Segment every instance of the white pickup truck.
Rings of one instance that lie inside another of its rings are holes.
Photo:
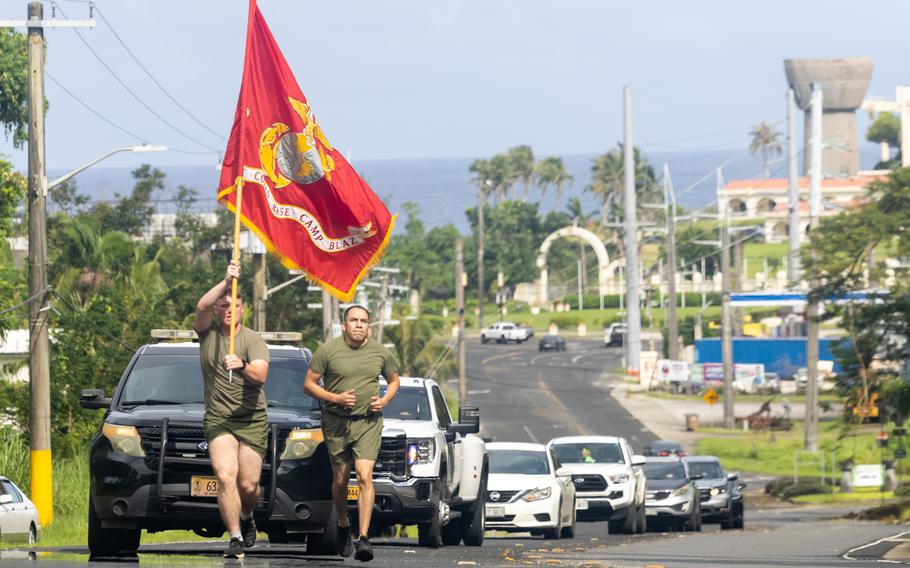
[[[374,484],[376,495],[372,524],[377,527],[397,525],[418,525],[418,545],[435,548],[446,545],[480,546],[483,541],[486,521],[484,504],[488,472],[488,459],[484,441],[475,435],[479,430],[479,410],[475,407],[461,406],[458,423],[452,420],[443,395],[437,383],[430,379],[402,377],[398,394],[383,411],[384,423],[381,448],[374,470]],[[352,515],[356,515],[356,486],[353,481],[349,491],[349,508]],[[381,388],[383,392],[386,386],[383,381]]]
[[[530,328],[524,327],[512,322],[497,322],[486,328],[481,331],[481,342],[485,344],[490,341],[494,341],[501,343],[512,341],[519,343],[526,341],[534,335]]]
[[[607,520],[610,534],[621,532],[628,534],[645,532],[646,527],[645,499],[646,495],[646,480],[641,466],[646,461],[644,456],[634,454],[626,438],[607,436],[572,436],[552,439],[548,444],[559,460],[561,466],[570,470],[576,491],[577,519],[582,520]]]

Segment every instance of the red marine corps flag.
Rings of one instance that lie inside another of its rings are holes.
[[[310,279],[344,302],[353,299],[357,285],[366,272],[379,261],[388,243],[395,219],[366,183],[330,142],[320,127],[254,0],[250,0],[245,59],[239,100],[223,163],[218,195],[221,204],[237,214],[237,188],[242,184],[240,219],[286,267],[304,271]]]

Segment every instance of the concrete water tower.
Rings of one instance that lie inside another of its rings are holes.
[[[859,154],[857,145],[856,110],[862,105],[872,73],[873,63],[871,57],[852,57],[833,59],[790,59],[783,61],[789,86],[795,91],[798,106],[805,111],[805,144],[807,149],[811,130],[809,103],[811,99],[812,83],[820,83],[823,97],[822,134],[824,143],[822,154],[822,171],[824,177],[856,175],[859,169]],[[809,152],[805,151],[804,172],[809,172]]]

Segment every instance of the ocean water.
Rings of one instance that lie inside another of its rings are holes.
[[[403,212],[402,203],[413,202],[420,206],[422,219],[428,228],[450,223],[466,234],[470,225],[464,211],[477,203],[477,191],[468,168],[475,158],[448,158],[444,159],[371,160],[355,161],[354,166],[393,213]],[[761,161],[744,150],[717,152],[653,152],[644,154],[659,176],[664,162],[668,162],[679,205],[690,211],[712,205],[716,195],[716,184],[713,171],[722,166],[725,180],[761,177]],[[167,166],[159,167],[166,175],[166,188],[154,196],[156,209],[160,213],[174,212],[175,206],[173,199],[179,186],[187,186],[199,192],[198,212],[210,212],[219,207],[215,199],[219,173],[212,164],[196,166]],[[539,202],[541,211],[564,210],[570,197],[580,197],[586,211],[599,212],[599,202],[584,189],[590,184],[590,167],[595,154],[562,156],[567,169],[574,179],[558,201],[552,187],[542,197],[536,188],[531,188],[528,199]],[[80,174],[76,179],[78,190],[87,195],[94,201],[114,199],[116,194],[129,194],[132,188],[131,168],[114,168],[94,167]],[[786,163],[781,161],[771,166],[772,177],[786,177]],[[876,157],[865,152],[862,157],[863,168],[871,168]],[[512,191],[512,197],[523,197],[523,189],[519,184]],[[48,171],[48,178],[53,179],[66,171]]]

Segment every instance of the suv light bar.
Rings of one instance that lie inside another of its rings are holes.
[[[193,340],[198,339],[198,334],[193,330],[159,329],[151,329],[151,337],[157,339],[189,339]],[[298,342],[302,340],[302,333],[298,332],[259,332],[260,336],[266,341],[271,342]]]

